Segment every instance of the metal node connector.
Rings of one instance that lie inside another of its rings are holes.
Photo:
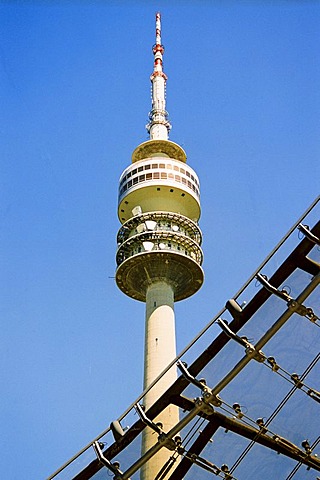
[[[308,440],[304,440],[301,444],[301,445],[304,449],[307,455],[311,455],[312,451],[311,445],[309,444]]]
[[[300,304],[295,300],[291,299],[287,304],[289,308],[295,312],[296,313],[304,317],[305,317],[313,323],[315,323],[320,318],[318,316],[314,314],[312,308],[304,306],[305,305]]]
[[[267,426],[266,428],[265,423],[263,419],[264,418],[258,418],[256,421],[256,422],[259,427],[261,433],[264,434],[268,431]]]
[[[278,371],[280,367],[279,366],[276,362],[275,358],[271,356],[267,358],[267,361],[270,365],[272,369],[272,371],[276,372]]]
[[[244,415],[244,413],[242,412],[240,404],[236,403],[235,402],[232,406],[232,407],[236,414],[236,418],[241,419]]]

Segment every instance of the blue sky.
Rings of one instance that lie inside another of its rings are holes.
[[[154,13],[162,11],[163,42],[165,46],[164,69],[169,78],[167,86],[167,107],[173,127],[170,138],[185,148],[190,166],[196,170],[201,182],[205,285],[193,298],[176,305],[178,350],[182,349],[238,289],[319,192],[320,68],[319,56],[320,3],[311,1],[186,1],[173,2],[5,1],[0,3],[1,141],[1,315],[2,319],[1,352],[1,469],[3,479],[44,479],[121,414],[142,390],[144,305],[123,296],[114,283],[117,218],[117,187],[120,174],[129,163],[133,149],[148,138],[145,126],[150,105],[150,80],[153,62],[151,48],[154,41]]]

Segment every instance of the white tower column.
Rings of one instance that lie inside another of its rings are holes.
[[[167,366],[176,356],[175,324],[174,307],[174,293],[172,287],[167,283],[162,281],[150,285],[147,290],[146,295],[146,317],[145,340],[144,384],[144,388],[147,388],[150,384]],[[159,397],[163,393],[170,383],[173,383],[177,377],[175,367],[174,367],[147,393],[145,401],[145,406],[147,410]]]
[[[144,388],[147,388],[150,384],[167,366],[176,356],[175,327],[174,304],[174,293],[172,287],[167,283],[162,281],[150,285],[147,290],[146,295],[146,313],[144,379]],[[144,400],[144,404],[147,410],[167,389],[175,380],[177,377],[176,367],[174,365],[163,377],[147,394]],[[156,456],[143,467],[141,478],[146,480],[149,479],[154,479],[159,471],[172,454],[169,450],[163,448]],[[169,406],[153,421],[161,423],[164,431],[167,432],[177,424],[179,420],[179,412],[177,407],[173,406]],[[143,444],[142,448],[143,452],[147,451],[157,440],[157,436],[154,431],[147,427],[143,435]]]

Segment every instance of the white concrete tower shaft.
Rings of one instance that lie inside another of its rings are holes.
[[[162,281],[151,284],[147,289],[146,298],[145,354],[144,367],[144,388],[146,389],[152,382],[168,365],[176,356],[175,322],[174,307],[174,290],[168,282]],[[176,379],[177,375],[176,368],[172,367],[150,391],[146,395],[144,399],[144,405],[147,411]],[[167,449],[163,449],[146,464],[142,467],[141,476],[141,480],[146,480],[155,477],[172,454]],[[177,407],[170,405],[163,413],[156,418],[156,422],[161,424],[163,431],[167,432],[177,424],[179,420],[179,412]],[[150,428],[146,428],[143,434],[143,438],[142,453],[146,452],[155,442],[155,437],[154,432]]]
[[[167,366],[176,356],[175,341],[174,292],[172,286],[166,282],[162,281],[150,285],[147,289],[146,296],[146,319],[145,342],[145,356],[144,387],[147,388],[152,382]],[[158,395],[153,388],[151,391],[147,393],[145,402],[147,407],[152,405],[158,399]],[[168,377],[162,379],[158,382],[160,390],[164,390],[162,385],[167,388]],[[176,377],[175,369],[170,370],[170,378],[174,381]]]
[[[151,139],[137,146],[132,155],[132,164],[123,171],[119,185],[118,214],[121,225],[117,238],[118,243],[116,281],[119,288],[126,294],[132,298],[146,303],[144,386],[146,390],[172,361],[176,355],[174,302],[190,297],[200,288],[203,282],[203,271],[201,267],[203,257],[201,247],[202,236],[198,223],[200,216],[200,189],[199,180],[194,170],[186,164],[186,155],[182,147],[168,139],[168,134],[171,127],[165,105],[165,90],[167,78],[163,71],[163,58],[164,48],[161,43],[161,17],[156,13],[156,42],[153,47],[154,67],[151,77],[152,89],[152,106],[147,127]],[[173,383],[177,375],[175,365],[145,394],[143,401],[146,412]],[[154,480],[159,472],[173,453],[164,447],[141,468],[141,480]],[[153,421],[161,423],[164,432],[171,430],[179,421],[178,407],[170,405]],[[158,439],[155,433],[148,425],[143,432],[142,452],[147,452]]]

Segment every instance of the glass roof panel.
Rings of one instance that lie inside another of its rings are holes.
[[[157,480],[204,479],[214,477],[251,480],[290,479],[315,479],[320,469],[320,462],[314,454],[320,454],[318,425],[320,396],[319,374],[320,316],[319,276],[320,248],[295,228],[272,253],[235,296],[239,306],[224,308],[227,299],[222,300],[222,309],[195,339],[180,355],[187,366],[190,375],[195,377],[194,383],[181,376],[146,414],[151,421],[171,402],[181,407],[179,429],[181,440],[172,454],[174,460],[166,475],[159,475]],[[119,418],[125,435],[117,442],[108,429],[96,439],[106,444],[102,452],[110,462],[120,462],[120,470],[124,472],[141,457],[141,436],[144,426],[133,405]],[[99,479],[113,477],[114,473],[98,461],[90,444],[64,467],[48,478],[84,480],[90,478]],[[319,217],[319,201],[301,222],[313,226]],[[267,284],[254,278],[258,272],[266,276]],[[133,480],[139,479],[139,470],[129,476]],[[320,237],[320,223],[315,234]],[[205,385],[198,382],[201,378],[205,378]],[[142,394],[135,403],[141,403]]]

